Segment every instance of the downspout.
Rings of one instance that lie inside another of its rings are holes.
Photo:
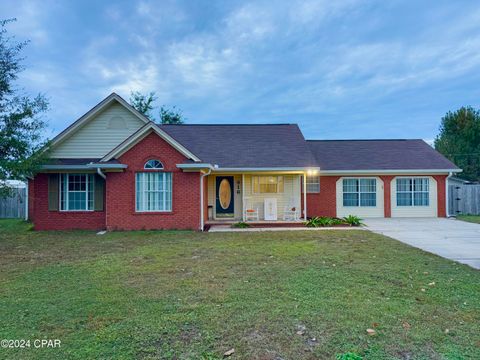
[[[210,170],[209,168],[207,173],[202,173],[200,179],[200,222],[201,220],[200,229],[202,231],[204,231],[204,178],[209,175],[211,174],[211,168]]]
[[[107,187],[106,180],[106,174],[102,172],[101,168],[99,167],[97,167],[97,174],[102,177],[105,181],[104,190],[105,195],[104,202],[105,221],[105,229],[108,229],[107,223],[108,219],[107,212],[107,200],[106,202],[107,195],[106,197],[107,192],[106,185]]]
[[[446,213],[446,217],[449,218],[451,216],[449,212],[450,212],[449,205],[449,190],[448,179],[453,176],[453,172],[449,172],[449,174],[446,178],[445,183],[446,190],[445,188],[445,201]]]
[[[303,191],[304,209],[304,221],[307,221],[307,198],[306,181],[307,174],[305,171],[303,178]]]
[[[97,171],[98,175],[102,177],[102,178],[106,180],[106,176],[102,171],[100,167],[97,167]]]

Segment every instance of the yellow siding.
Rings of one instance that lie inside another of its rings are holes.
[[[277,220],[283,220],[283,214],[286,206],[290,206],[291,202],[299,211],[301,207],[300,180],[300,175],[284,175],[284,193],[272,193],[254,194],[252,186],[252,175],[245,175],[245,195],[246,203],[249,204],[249,207],[258,208],[260,221],[264,219],[264,199],[269,198],[277,198]]]
[[[115,102],[84,125],[71,136],[55,147],[51,153],[51,157],[56,158],[101,158],[145,124],[121,105]]]
[[[210,175],[207,177],[208,185],[208,190],[207,188],[208,196],[208,206],[213,206],[213,215],[215,218],[215,175]]]

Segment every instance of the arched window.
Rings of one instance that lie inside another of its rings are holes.
[[[172,212],[172,173],[158,170],[164,170],[163,164],[159,160],[151,159],[144,164],[144,169],[151,171],[137,172],[136,175],[136,212]]]
[[[144,166],[144,169],[154,169],[159,170],[163,169],[163,165],[160,161],[155,159],[151,159],[146,162]]]

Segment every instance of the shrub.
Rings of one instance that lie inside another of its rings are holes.
[[[319,222],[320,223],[319,217],[314,217],[312,218],[307,220],[304,224],[308,227],[318,227],[320,226]]]
[[[237,228],[248,228],[251,226],[248,223],[244,222],[237,222],[232,225],[232,227]]]
[[[329,217],[320,217],[319,216],[318,221],[319,226],[323,227],[327,227],[332,225],[333,223],[333,219]]]
[[[317,227],[317,217],[313,217],[315,218],[311,218],[304,222],[304,225],[308,227]]]
[[[344,221],[342,219],[336,218],[332,218],[332,225],[339,225],[344,224]]]
[[[335,218],[326,217],[322,216],[323,217],[315,217],[308,220],[305,224],[308,227],[327,227],[336,225],[344,223],[342,221],[342,220]]]
[[[351,226],[359,226],[366,225],[361,222],[363,220],[357,216],[353,215],[349,215],[341,219],[344,221],[342,222]]]

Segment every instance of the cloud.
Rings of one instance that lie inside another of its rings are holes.
[[[121,20],[124,15],[123,13],[118,6],[119,5],[113,4],[112,5],[108,5],[105,9],[105,14],[107,18],[109,20],[117,22]]]
[[[187,15],[183,8],[175,1],[162,1],[161,7],[157,1],[147,0],[142,0],[137,3],[135,7],[135,15],[141,17],[144,28],[153,33],[153,34],[157,34],[162,31],[168,30],[170,28],[177,28],[185,23],[188,19]]]
[[[31,85],[49,91],[58,108],[55,113],[62,117],[58,122],[85,110],[113,90],[128,98],[130,90],[157,92],[161,102],[180,106],[191,122],[280,121],[298,122],[314,136],[347,136],[352,132],[369,136],[418,132],[415,137],[433,138],[439,113],[459,103],[478,98],[476,86],[480,76],[476,70],[480,67],[480,10],[465,3],[412,4],[407,2],[300,0],[278,2],[264,1],[248,1],[234,2],[214,1],[203,3],[166,0],[160,5],[154,1],[84,3],[61,7],[66,13],[58,14],[58,3],[40,3],[27,0],[18,5],[28,23],[16,33],[38,39],[33,59],[34,68],[28,70],[25,77]],[[55,29],[74,28],[73,32],[57,35],[49,23],[54,15]],[[88,25],[65,23],[77,17],[88,19]],[[413,126],[402,121],[407,117],[415,120]]]
[[[159,76],[157,63],[158,59],[154,52],[146,53],[135,53],[135,57],[112,57],[111,54],[117,46],[119,40],[116,36],[109,35],[93,40],[83,52],[82,73],[93,82],[101,83],[103,85],[95,88],[95,92],[101,96],[114,91],[124,95],[128,96],[132,90],[137,91],[146,92],[156,88]]]
[[[273,9],[252,4],[247,4],[232,12],[223,22],[224,27],[223,36],[224,36],[234,43],[252,41],[259,41],[265,39],[266,37],[275,33],[276,27],[274,20],[275,15]]]
[[[48,26],[46,25],[50,14],[48,10],[54,6],[52,1],[47,0],[41,2],[30,0],[28,1],[19,2],[9,9],[7,16],[11,16],[17,18],[17,21],[11,25],[11,32],[22,38],[32,40],[32,46],[44,46],[49,40]]]
[[[356,6],[362,6],[361,2],[357,0],[331,1],[326,0],[305,0],[301,1],[293,1],[290,8],[291,20],[296,24],[304,24],[309,25],[314,24],[319,24],[327,18],[332,18],[344,15],[348,11],[352,9]],[[365,2],[363,2],[363,6],[365,6]]]

